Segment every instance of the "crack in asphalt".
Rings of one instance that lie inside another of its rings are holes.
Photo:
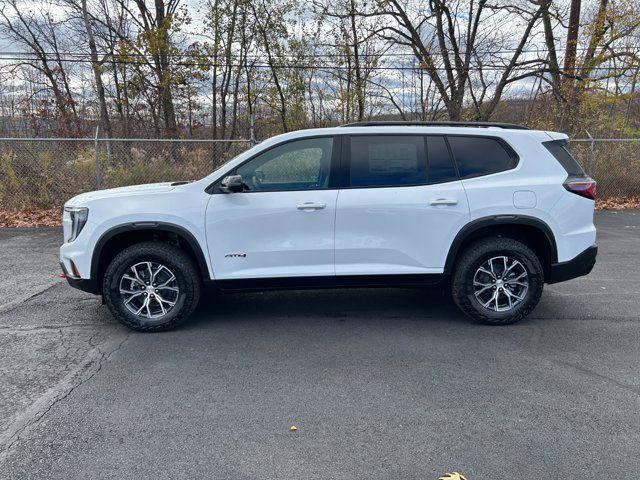
[[[613,385],[636,395],[640,395],[640,388],[634,385],[630,385],[622,382],[611,376],[593,370],[572,362],[544,354],[540,355],[539,346],[543,340],[541,328],[535,328],[530,336],[528,344],[521,349],[524,353],[539,362],[543,362],[563,368],[573,370],[583,374],[592,379],[603,381],[606,383]],[[632,321],[637,322],[637,319],[629,319]],[[566,318],[568,320],[574,320],[576,319]],[[544,318],[539,319],[544,320]]]
[[[5,459],[14,445],[43,420],[55,405],[63,401],[79,387],[89,381],[102,370],[103,366],[115,352],[119,350],[130,337],[132,332],[128,331],[118,343],[111,339],[97,345],[91,345],[95,347],[88,352],[84,359],[73,371],[68,374],[53,387],[46,392],[10,426],[0,436],[0,462]],[[96,335],[92,335],[90,342],[91,343]],[[114,344],[113,348],[108,348]]]
[[[3,332],[11,333],[30,332],[37,333],[43,331],[51,331],[49,330],[59,331],[63,329],[74,328],[95,328],[96,326],[92,324],[80,323],[70,323],[72,324],[54,325],[45,325],[32,327],[28,327],[0,326],[0,332],[5,333]]]
[[[0,305],[0,313],[4,314],[13,310],[21,306],[25,302],[41,295],[45,293],[49,290],[61,284],[61,282],[55,282],[55,283],[37,290],[28,294],[24,296],[2,305]]]
[[[547,294],[551,294],[557,296],[567,297],[576,296],[607,296],[614,295],[635,296],[639,295],[640,291],[636,291],[624,292],[616,291],[584,292],[561,292],[557,290],[552,289],[546,286],[544,292]]]
[[[546,359],[551,363],[573,369],[582,373],[592,378],[599,379],[640,396],[640,389],[634,387],[621,382],[612,377],[605,375],[569,362],[557,359]]]
[[[620,323],[629,322],[638,323],[639,319],[635,316],[626,316],[614,317],[603,319],[599,317],[593,315],[591,316],[563,316],[563,320],[573,321],[590,322],[598,321],[602,322],[606,321],[607,323],[620,322]],[[526,321],[530,322],[533,321],[549,321],[554,319],[546,315],[536,315],[535,312],[527,317]]]

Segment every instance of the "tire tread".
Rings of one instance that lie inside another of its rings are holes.
[[[157,332],[171,330],[184,322],[191,314],[198,304],[200,293],[200,280],[197,269],[190,257],[181,249],[173,245],[158,241],[148,241],[135,244],[118,253],[108,266],[103,279],[103,288],[105,303],[114,317],[121,323],[129,328],[141,332]],[[152,325],[146,325],[132,320],[131,316],[124,312],[114,304],[120,298],[113,298],[109,293],[111,280],[117,269],[124,263],[129,262],[137,258],[147,256],[162,257],[180,271],[187,285],[184,305],[177,314],[169,322]]]
[[[543,269],[538,258],[532,250],[521,242],[505,237],[489,237],[475,242],[465,249],[455,266],[452,281],[452,296],[456,304],[464,313],[478,322],[490,325],[506,325],[515,323],[525,318],[537,305],[542,295],[544,280],[543,275]],[[530,295],[526,302],[511,316],[497,315],[488,310],[477,308],[472,304],[473,301],[467,291],[467,278],[473,265],[480,258],[489,254],[514,252],[521,256],[526,258],[533,268],[529,273],[530,284],[529,291]]]

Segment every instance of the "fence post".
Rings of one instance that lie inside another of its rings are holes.
[[[585,130],[587,136],[590,140],[590,150],[588,160],[588,174],[591,178],[592,174],[592,171],[594,158],[595,146],[595,140],[587,130]]]
[[[249,118],[250,122],[249,128],[250,132],[250,146],[252,147],[256,145],[255,132],[254,119],[254,115],[255,114],[251,113]]]
[[[99,127],[100,126],[96,125],[95,130],[94,140],[95,160],[95,170],[96,168],[95,177],[95,182],[96,190],[99,190],[101,187],[101,174],[99,154],[99,145],[98,143]]]

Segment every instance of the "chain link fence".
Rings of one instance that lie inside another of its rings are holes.
[[[0,208],[7,210],[17,210],[37,208],[52,208],[60,206],[69,198],[86,191],[138,184],[168,181],[190,180],[202,178],[233,157],[247,149],[252,143],[248,140],[179,140],[137,139],[27,139],[5,138],[0,140]]]
[[[569,149],[574,157],[579,161],[587,173],[597,181],[597,197],[603,199],[640,197],[640,139],[573,139],[570,144]]]
[[[92,190],[144,183],[199,179],[250,146],[251,140],[169,140],[147,139],[42,139],[4,138],[0,140],[0,209],[13,210],[57,207],[76,194]],[[571,142],[570,151],[598,183],[598,197],[602,199],[640,197],[640,139],[578,139]]]

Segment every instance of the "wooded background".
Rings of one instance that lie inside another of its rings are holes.
[[[598,137],[637,137],[640,126],[638,97],[640,2],[616,0],[334,0],[43,0],[3,0],[0,4],[0,136],[87,137],[98,124],[103,137],[188,138],[248,138],[249,117],[253,114],[259,139],[284,131],[371,119],[433,119],[510,121],[585,137],[585,130]]]

